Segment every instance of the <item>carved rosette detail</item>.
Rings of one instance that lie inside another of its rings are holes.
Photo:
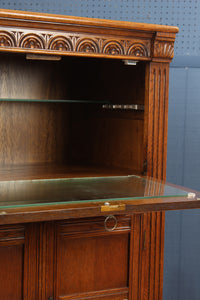
[[[15,41],[15,37],[11,34],[7,32],[3,31],[0,31],[0,47],[15,47],[16,45]]]
[[[79,41],[76,46],[76,50],[77,52],[94,53],[99,53],[99,49],[98,45],[94,40],[88,39],[84,39],[80,41]]]
[[[156,41],[154,45],[154,57],[165,58],[171,58],[169,59],[173,58],[174,54],[174,42],[157,41]]]
[[[136,44],[131,45],[128,50],[127,54],[131,56],[142,57],[148,57],[148,51],[146,47],[144,47],[146,46],[140,43],[134,43]]]
[[[44,49],[45,47],[45,43],[44,39],[40,36],[35,34],[29,34],[25,35],[20,39],[19,46],[23,48],[38,49]]]
[[[123,55],[124,53],[124,49],[122,45],[118,42],[114,41],[110,41],[106,43],[103,48],[103,53],[111,55]]]
[[[48,44],[48,49],[62,51],[73,51],[73,48],[72,43],[68,38],[61,36],[57,36],[51,39],[50,40]]]

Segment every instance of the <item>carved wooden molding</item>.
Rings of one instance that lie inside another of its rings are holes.
[[[93,53],[105,56],[126,56],[139,59],[143,59],[150,60],[151,56],[151,39],[143,39],[135,38],[129,39],[113,38],[109,36],[103,36],[71,33],[61,32],[44,31],[38,32],[18,28],[18,30],[13,31],[8,28],[4,28],[3,30],[0,30],[0,48],[5,49],[16,49],[16,53],[20,49],[33,52],[38,50],[42,50],[45,54],[46,51],[55,53],[59,54],[69,52],[91,54]]]
[[[45,14],[29,12],[23,12],[11,10],[0,10],[0,51],[5,51],[47,54],[86,56],[111,57],[143,60],[171,61],[174,50],[174,42],[178,28],[173,26],[128,22],[109,20],[66,16]]]
[[[160,41],[155,41],[154,46],[154,57],[159,58],[165,58],[172,59],[174,55],[174,42]]]

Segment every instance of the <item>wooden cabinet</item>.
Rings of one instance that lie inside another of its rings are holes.
[[[166,171],[167,115],[169,64],[173,56],[175,35],[178,31],[177,27],[80,18],[1,10],[0,15],[0,124],[1,138],[0,161],[0,298],[7,300],[67,300],[71,299],[162,300],[164,225],[164,210],[200,207],[197,195],[166,185],[160,180],[165,178]],[[157,179],[146,179],[146,175]]]

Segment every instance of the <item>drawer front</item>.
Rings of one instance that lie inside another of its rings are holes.
[[[105,234],[111,232],[115,233],[124,231],[129,232],[131,228],[131,221],[130,217],[126,216],[114,216],[110,215],[112,216],[108,216],[96,218],[90,218],[71,221],[61,222],[58,223],[58,228],[57,226],[58,234],[61,236],[76,236],[80,234],[83,235],[88,235]]]

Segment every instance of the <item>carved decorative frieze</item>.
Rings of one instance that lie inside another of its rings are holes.
[[[38,31],[20,28],[18,28],[13,31],[8,27],[4,27],[2,31],[0,31],[0,48],[16,48],[16,50],[21,48],[33,51],[38,50],[48,51],[67,53],[65,52],[83,53],[92,53],[101,55],[130,57],[133,58],[150,60],[151,56],[157,58],[171,59],[173,57],[174,49],[174,41],[155,40],[152,48],[152,42],[150,38],[142,38],[126,37],[128,38],[117,37],[113,39],[108,35],[104,35],[81,33],[75,33],[59,31],[39,30]],[[151,53],[151,48],[154,50]]]
[[[160,41],[155,41],[154,46],[154,57],[159,58],[167,58],[172,59],[174,55],[174,42]]]

